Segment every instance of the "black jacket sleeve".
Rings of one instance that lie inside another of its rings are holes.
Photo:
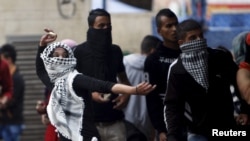
[[[40,55],[43,51],[45,48],[46,47],[41,47],[39,46],[37,51],[36,60],[36,71],[37,75],[42,82],[48,89],[49,90],[51,91],[52,90],[54,86],[52,82],[51,82],[47,72],[44,65],[43,61],[40,56]]]
[[[82,74],[78,74],[74,79],[73,84],[73,89],[76,90],[82,89],[91,91],[95,91],[103,93],[108,93],[112,92],[111,90],[113,86],[114,85],[116,84],[111,82],[99,80]]]

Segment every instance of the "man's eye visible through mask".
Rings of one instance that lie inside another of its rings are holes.
[[[104,23],[102,23],[98,25],[98,29],[106,29],[111,27],[111,24],[110,23],[106,24]]]

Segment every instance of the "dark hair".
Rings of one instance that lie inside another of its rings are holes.
[[[143,39],[141,43],[141,51],[142,53],[146,53],[146,54],[150,53],[151,49],[154,48],[155,48],[160,44],[161,40],[158,38],[152,35],[146,35]]]
[[[196,21],[192,19],[188,19],[186,20],[185,20],[178,24],[177,29],[177,36],[178,40],[180,39],[184,39],[186,35],[187,32],[198,29],[202,29],[201,25]]]
[[[162,23],[161,22],[161,16],[165,16],[171,18],[176,18],[177,20],[177,18],[176,14],[169,9],[167,8],[163,9],[161,9],[157,14],[155,18],[156,24],[156,25],[158,28],[161,27]]]
[[[12,62],[15,63],[16,62],[16,58],[17,54],[14,46],[10,44],[5,44],[1,47],[0,51],[0,55],[1,54],[6,58],[11,58]]]
[[[89,12],[88,19],[88,24],[89,26],[93,26],[96,18],[98,16],[105,16],[109,18],[110,20],[110,14],[104,9],[96,8],[98,9],[94,9]]]

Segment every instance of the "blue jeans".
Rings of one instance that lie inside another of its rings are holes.
[[[188,133],[188,141],[207,141],[209,140],[205,137],[201,135],[192,133]]]
[[[20,136],[23,130],[24,126],[22,125],[0,125],[0,134],[3,140],[6,141],[18,141],[20,140]]]

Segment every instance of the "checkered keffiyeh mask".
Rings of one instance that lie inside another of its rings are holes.
[[[187,71],[195,80],[200,85],[207,90],[208,90],[209,85],[208,76],[208,59],[207,44],[205,39],[200,39],[202,40],[197,40],[191,41],[187,43],[181,45],[180,48],[182,51],[180,57],[182,61],[182,63],[184,67]]]
[[[57,78],[58,79],[61,78],[67,74],[75,68],[76,64],[76,58],[75,58],[72,50],[69,46],[65,44],[60,42],[55,42],[57,43],[53,43],[46,47],[46,48],[41,55],[41,57],[44,63],[46,69],[51,80],[51,82],[55,82]],[[59,47],[61,47],[65,49],[68,53],[68,58],[52,57],[51,56],[52,52]]]

